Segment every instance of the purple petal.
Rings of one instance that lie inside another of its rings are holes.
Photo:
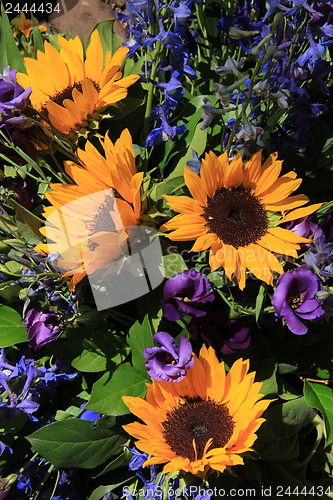
[[[281,315],[285,322],[289,330],[293,333],[297,335],[303,335],[307,333],[308,329],[297,317],[291,309],[288,304],[286,304],[283,309]]]

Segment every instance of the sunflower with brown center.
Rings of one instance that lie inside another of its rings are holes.
[[[222,266],[230,280],[235,275],[241,289],[245,287],[246,268],[259,279],[269,284],[273,283],[272,271],[282,274],[283,269],[275,254],[297,258],[297,252],[301,244],[311,240],[296,235],[293,231],[278,227],[282,223],[302,218],[312,213],[320,207],[321,203],[307,207],[301,207],[310,200],[303,194],[289,196],[301,185],[302,179],[298,179],[296,173],[292,171],[280,177],[282,162],[277,160],[277,153],[272,153],[262,166],[261,151],[252,156],[244,166],[240,154],[229,163],[227,152],[218,157],[212,152],[208,153],[202,162],[200,177],[188,167],[184,167],[185,182],[193,198],[186,196],[174,196],[164,195],[170,207],[180,213],[162,226],[161,231],[172,231],[167,236],[174,241],[183,241],[196,240],[190,251],[202,251],[210,249],[209,261],[212,272]]]
[[[47,115],[52,124],[62,133],[67,134],[87,125],[87,121],[95,114],[103,110],[106,106],[114,105],[127,96],[127,88],[138,80],[139,75],[130,75],[124,78],[119,70],[129,49],[125,47],[120,47],[112,57],[111,51],[106,52],[103,65],[103,50],[99,34],[96,29],[91,35],[91,39],[84,59],[84,49],[78,35],[74,39],[66,40],[63,36],[58,36],[57,41],[61,47],[60,52],[48,41],[44,41],[44,52],[37,51],[37,59],[25,58],[27,74],[17,73],[17,80],[22,87],[26,88],[31,87],[32,91],[30,97],[32,106],[43,115]]]
[[[119,257],[122,245],[126,242],[126,227],[139,225],[141,221],[141,196],[140,189],[144,173],[136,173],[135,158],[131,136],[126,128],[114,145],[108,136],[100,141],[104,151],[104,157],[88,140],[84,149],[77,152],[81,165],[68,160],[64,164],[67,174],[74,180],[76,184],[51,184],[52,191],[45,193],[52,206],[46,208],[44,214],[48,224],[39,231],[48,238],[48,243],[36,245],[35,250],[45,254],[59,252],[61,259],[58,266],[65,270],[64,277],[72,276],[69,287],[71,291],[75,289],[76,284],[86,276],[109,264]]]
[[[147,384],[148,390],[145,400],[139,397],[123,396],[123,400],[132,413],[141,419],[144,423],[135,422],[124,426],[124,430],[137,439],[136,447],[151,456],[143,465],[166,464],[162,473],[175,472],[180,470],[204,477],[210,469],[222,472],[231,466],[243,464],[242,454],[250,450],[257,437],[255,432],[265,420],[261,416],[272,400],[259,400],[263,395],[259,393],[262,383],[254,382],[255,372],[248,373],[249,360],[237,359],[226,376],[224,362],[219,362],[213,349],[203,346],[198,357],[194,355],[195,361],[194,365],[180,382],[153,381],[152,385]]]

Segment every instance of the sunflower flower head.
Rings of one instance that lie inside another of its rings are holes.
[[[26,18],[24,11],[20,11],[20,15],[16,18],[11,21],[11,23],[14,27],[14,36],[16,39],[16,31],[21,31],[24,35],[27,39],[28,38],[33,28],[33,25],[31,20]],[[47,28],[43,25],[38,25],[38,21],[38,19],[34,17],[34,20],[35,24],[41,32],[45,32]]]
[[[25,58],[27,74],[19,73],[17,77],[19,82],[24,88],[31,87],[32,91],[30,99],[33,107],[50,120],[54,127],[64,134],[70,134],[78,129],[85,128],[89,121],[97,117],[100,112],[110,105],[114,105],[127,96],[128,87],[137,81],[140,75],[130,75],[124,78],[119,70],[129,50],[125,47],[120,47],[113,56],[110,51],[106,52],[103,64],[103,49],[99,34],[96,29],[91,35],[90,43],[86,51],[86,57],[84,57],[84,48],[79,37],[67,40],[60,35],[57,40],[61,48],[59,52],[50,42],[44,41],[44,52],[37,51],[37,59]]]
[[[78,150],[78,164],[72,161],[65,161],[65,170],[76,184],[51,184],[51,190],[45,194],[51,205],[45,209],[44,216],[47,220],[47,225],[41,228],[41,233],[47,237],[48,243],[36,245],[35,250],[42,253],[53,254],[57,252],[60,254],[59,267],[64,270],[64,277],[71,276],[70,291],[74,290],[77,283],[85,277],[115,261],[120,256],[122,247],[126,243],[127,233],[125,228],[141,225],[141,202],[140,189],[144,174],[136,172],[134,151],[129,131],[125,129],[118,140],[113,144],[108,135],[100,142],[104,152],[104,156],[87,140],[84,150]]]
[[[149,386],[145,400],[139,397],[123,396],[123,400],[132,413],[141,419],[143,423],[135,422],[124,426],[125,430],[136,439],[135,447],[151,456],[143,465],[164,464],[163,474],[180,470],[204,477],[211,469],[220,472],[234,465],[243,464],[242,454],[250,450],[257,437],[256,432],[264,420],[261,416],[272,400],[260,400],[263,395],[259,393],[262,383],[254,382],[255,372],[248,373],[249,364],[248,360],[237,359],[226,376],[224,363],[218,361],[213,348],[203,346],[198,357],[194,355],[194,365],[180,382],[155,381]]]
[[[184,167],[184,176],[186,184],[193,198],[186,196],[172,196],[164,195],[170,207],[179,213],[161,227],[161,231],[171,231],[167,236],[174,241],[183,241],[196,240],[190,251],[201,251],[210,249],[209,261],[212,272],[222,266],[229,279],[235,276],[241,289],[245,288],[246,268],[256,277],[268,284],[273,284],[273,272],[283,274],[283,269],[275,254],[297,258],[300,244],[309,242],[309,239],[299,236],[292,231],[282,228],[280,224],[304,217],[318,209],[322,204],[302,207],[310,200],[303,194],[290,196],[302,182],[292,170],[281,177],[282,161],[277,160],[277,153],[272,153],[262,166],[260,150],[244,165],[240,154],[229,163],[227,153],[217,156],[212,152],[208,153],[203,161],[199,176],[188,167]]]

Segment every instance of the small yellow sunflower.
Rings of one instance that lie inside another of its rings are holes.
[[[69,160],[64,163],[67,174],[74,180],[76,184],[51,184],[51,190],[45,194],[52,206],[46,208],[43,214],[49,225],[40,229],[41,233],[54,243],[38,244],[35,250],[42,253],[59,253],[63,259],[58,264],[66,271],[64,276],[72,276],[69,288],[74,291],[76,284],[86,276],[115,260],[121,251],[121,245],[127,238],[122,230],[127,227],[140,225],[141,207],[140,189],[144,173],[136,173],[135,159],[131,136],[126,128],[114,145],[107,135],[101,142],[105,157],[87,140],[84,151],[79,149],[77,155],[83,167]]]
[[[209,262],[212,272],[222,266],[230,280],[235,275],[241,289],[245,287],[246,268],[257,278],[269,284],[273,282],[272,270],[282,275],[283,269],[274,253],[297,258],[297,252],[301,244],[311,240],[296,235],[292,231],[277,226],[282,223],[294,220],[309,215],[320,207],[321,203],[307,207],[299,208],[310,200],[304,195],[289,196],[301,185],[302,179],[298,179],[296,173],[292,171],[280,177],[282,162],[277,160],[277,153],[272,153],[262,166],[261,151],[252,156],[244,166],[240,154],[229,163],[227,152],[218,157],[212,152],[208,153],[202,163],[200,177],[187,167],[183,167],[185,182],[194,199],[187,196],[172,196],[164,195],[170,207],[180,213],[162,226],[161,231],[173,231],[167,235],[172,241],[183,241],[196,240],[190,251],[203,251],[210,248]]]
[[[31,20],[26,18],[25,13],[21,11],[19,17],[12,20],[11,23],[16,29],[17,30],[21,31],[25,36],[28,39],[29,35],[33,28],[32,22]],[[38,28],[41,32],[45,32],[47,28],[43,25],[38,25],[38,20],[34,17],[35,24],[36,24]],[[16,34],[14,31],[14,36],[16,39]]]
[[[26,88],[30,86],[32,90],[30,97],[32,106],[41,113],[47,115],[53,125],[64,134],[68,134],[81,127],[85,126],[94,113],[99,112],[109,105],[114,105],[127,96],[127,88],[138,80],[139,75],[130,75],[124,78],[119,70],[129,49],[125,47],[120,47],[112,57],[110,50],[105,55],[105,61],[103,66],[103,50],[99,34],[96,29],[91,35],[91,39],[84,58],[83,47],[80,39],[77,35],[74,39],[66,40],[63,36],[58,36],[58,42],[61,46],[60,52],[48,42],[44,42],[44,52],[37,51],[37,59],[25,58],[27,74],[17,73],[17,80],[22,87]]]
[[[259,400],[263,395],[259,393],[262,383],[254,382],[255,372],[248,373],[249,360],[237,359],[226,376],[224,363],[218,361],[213,348],[203,346],[198,357],[194,355],[195,361],[194,365],[180,382],[153,381],[152,385],[148,384],[148,391],[145,400],[139,397],[123,396],[123,400],[132,413],[141,419],[145,424],[136,422],[124,426],[124,430],[137,439],[136,447],[151,456],[143,465],[164,464],[163,474],[180,470],[204,477],[210,469],[222,472],[231,466],[243,464],[242,454],[250,450],[257,437],[256,432],[265,419],[260,418],[272,400]]]

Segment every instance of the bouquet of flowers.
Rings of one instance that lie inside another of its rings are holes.
[[[333,3],[329,0],[238,0],[234,2],[214,0],[131,0],[116,14],[126,30],[126,40],[113,33],[113,21],[102,21],[92,31],[86,44],[77,36],[49,34],[30,14],[10,22],[3,4],[0,21],[0,302],[0,498],[40,500],[111,499],[205,500],[225,497],[332,498],[333,443],[333,206],[332,55],[333,33]]]

